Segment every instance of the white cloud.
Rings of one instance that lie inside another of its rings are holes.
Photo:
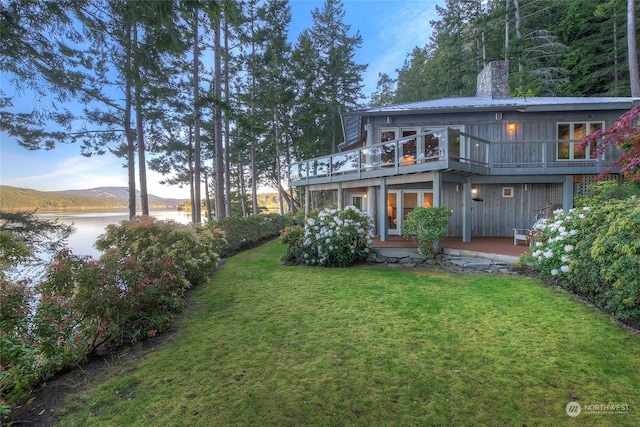
[[[110,155],[87,158],[78,154],[70,157],[61,158],[53,152],[34,152],[26,151],[22,152],[2,152],[2,185],[34,189],[42,191],[60,191],[76,189],[86,189],[111,186],[116,187],[124,187],[128,186],[127,170],[122,167],[123,160]],[[148,193],[161,197],[187,199],[189,195],[188,189],[171,186],[161,185],[162,176],[155,172],[148,170],[147,177]],[[139,181],[137,176],[136,185],[139,189]]]

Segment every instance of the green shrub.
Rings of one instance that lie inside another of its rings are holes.
[[[330,267],[346,267],[356,262],[365,260],[369,255],[373,238],[371,219],[353,206],[349,206],[342,210],[326,210],[315,213],[306,221],[302,237],[299,228],[292,228],[283,236],[283,240],[290,245],[283,261]]]
[[[446,228],[449,218],[452,214],[451,210],[446,206],[425,208],[423,207],[417,207],[408,213],[402,224],[402,236],[416,238],[419,243],[419,252],[426,256],[434,256],[440,252],[440,240],[446,235]]]
[[[226,242],[222,250],[222,256],[228,256],[248,248],[250,248],[266,240],[277,237],[284,228],[294,224],[296,219],[291,215],[267,214],[259,214],[246,217],[227,217],[211,223],[210,225],[224,231]]]
[[[36,343],[29,337],[29,328],[31,317],[31,313],[29,305],[33,297],[33,292],[28,280],[13,282],[0,278],[0,408],[9,406],[12,401],[25,395],[32,383],[36,381],[39,377],[36,367],[37,362]]]
[[[592,207],[584,207],[572,210],[565,214],[561,211],[554,212],[555,216],[546,222],[530,255],[523,256],[522,261],[544,275],[554,279],[563,287],[584,297],[606,312],[621,320],[628,319],[640,320],[640,200],[633,196],[625,200],[613,199]]]
[[[287,227],[281,231],[281,242],[287,245],[287,248],[281,258],[281,261],[285,263],[302,263],[303,255],[303,246],[305,231],[304,227],[300,225],[292,225],[294,226]]]
[[[158,220],[152,217],[138,216],[129,221],[123,221],[119,224],[106,226],[106,233],[99,236],[95,244],[96,248],[102,251],[115,250],[120,258],[131,258],[144,263],[167,257],[181,270],[188,281],[193,284],[201,283],[214,272],[217,267],[220,257],[219,253],[226,246],[222,233],[218,230],[201,225],[189,224],[179,224],[171,220]]]
[[[121,257],[117,251],[110,249],[96,261],[76,256],[62,250],[48,269],[45,280],[39,287],[41,298],[40,310],[36,316],[36,334],[43,345],[43,352],[49,354],[49,347],[62,346],[69,352],[74,352],[77,345],[86,346],[82,355],[104,346],[114,347],[129,343],[134,343],[167,329],[175,314],[182,309],[184,292],[189,284],[184,277],[183,271],[175,265],[168,256],[142,261],[129,257]]]
[[[220,232],[203,226],[181,225],[171,221],[161,221],[146,217],[136,217],[131,221],[124,221],[118,225],[111,225],[95,244],[98,249],[105,251],[98,260],[87,257],[75,256],[68,250],[59,251],[47,266],[42,280],[35,288],[27,281],[11,282],[0,274],[0,409],[4,410],[18,398],[26,395],[33,384],[81,361],[88,353],[137,342],[167,329],[175,315],[182,309],[184,293],[189,284],[203,281],[216,267],[219,260],[218,251],[224,241]],[[5,248],[15,247],[15,241],[3,237]]]

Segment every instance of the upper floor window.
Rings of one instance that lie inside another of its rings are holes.
[[[590,159],[591,152],[596,149],[593,144],[583,151],[576,151],[581,139],[588,135],[604,128],[604,122],[600,121],[593,122],[570,122],[557,124],[557,139],[559,140],[557,150],[557,160],[583,160]]]

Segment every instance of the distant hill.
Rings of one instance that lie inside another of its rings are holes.
[[[98,187],[93,189],[73,190],[65,190],[60,193],[75,195],[105,199],[123,199],[128,200],[129,191],[127,187]],[[187,199],[182,199],[164,198],[150,194],[148,196],[149,204],[155,204],[165,206],[170,206],[170,207],[182,205]],[[140,195],[140,191],[136,189],[136,196],[139,201]]]
[[[39,210],[82,209],[128,209],[128,187],[102,187],[90,189],[49,192],[0,185],[0,210],[11,211],[41,209]],[[183,205],[186,200],[176,199],[167,199],[155,196],[149,194],[149,202],[150,208],[173,208]],[[139,200],[139,191],[136,196]]]

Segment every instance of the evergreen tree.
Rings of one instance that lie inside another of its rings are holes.
[[[362,90],[363,86],[361,74],[366,70],[366,65],[357,64],[354,60],[355,50],[361,46],[362,39],[358,31],[353,37],[348,35],[350,27],[343,22],[345,13],[341,0],[327,0],[322,9],[316,9],[312,12],[313,24],[309,34],[315,51],[318,56],[316,63],[319,67],[317,73],[319,78],[317,95],[321,100],[323,107],[323,116],[321,120],[324,131],[322,137],[327,139],[330,143],[330,148],[332,153],[337,151],[338,137],[342,134],[340,116],[341,111],[355,108],[363,97]]]

